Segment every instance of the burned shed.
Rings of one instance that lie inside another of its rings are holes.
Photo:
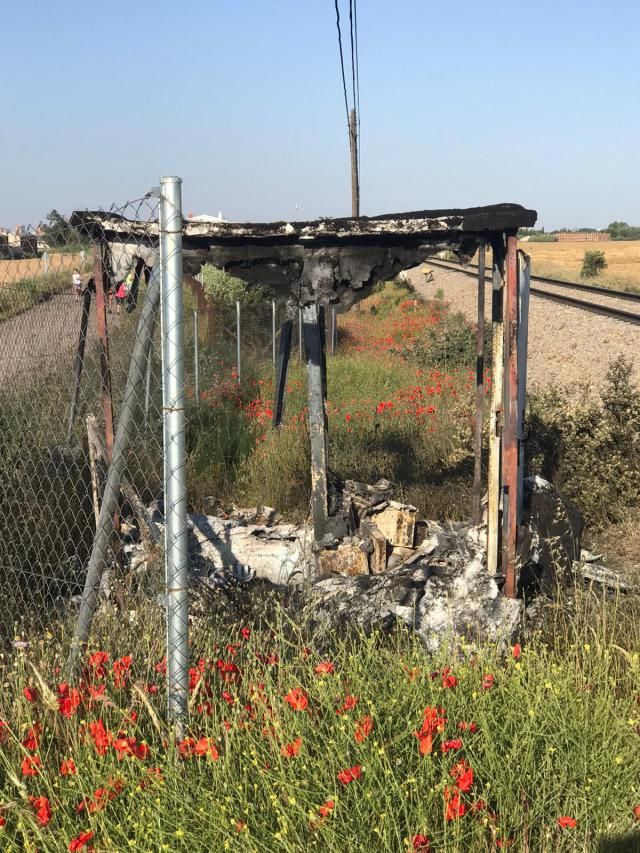
[[[196,274],[204,263],[212,264],[252,284],[258,284],[287,299],[293,317],[293,308],[302,310],[308,381],[313,525],[315,543],[321,543],[328,525],[326,378],[323,325],[325,307],[331,304],[344,311],[369,292],[374,283],[386,280],[446,249],[466,262],[478,251],[481,262],[479,301],[484,299],[484,250],[490,247],[492,260],[493,379],[490,418],[487,525],[487,569],[502,582],[505,595],[514,596],[517,588],[516,565],[517,528],[522,482],[521,440],[526,376],[526,304],[520,302],[520,289],[528,293],[528,266],[517,250],[517,229],[535,225],[536,212],[511,203],[475,208],[410,212],[372,217],[328,219],[305,222],[244,223],[182,221],[182,243],[185,272]],[[134,266],[155,267],[163,234],[160,223],[150,230],[149,225],[102,212],[76,212],[71,223],[105,245],[107,274],[117,278]],[[282,405],[291,336],[282,333],[275,409]],[[476,473],[479,478],[479,448],[476,444]],[[480,357],[478,366],[481,385],[483,371]]]

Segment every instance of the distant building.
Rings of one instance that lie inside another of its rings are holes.
[[[554,232],[559,242],[606,242],[611,240],[611,236],[609,232]]]

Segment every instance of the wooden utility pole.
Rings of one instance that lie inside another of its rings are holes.
[[[355,109],[352,109],[350,115],[350,142],[351,164],[352,202],[352,217],[359,217],[360,213],[360,192],[358,168],[358,151],[357,128],[357,119]]]

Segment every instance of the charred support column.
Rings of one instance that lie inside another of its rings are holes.
[[[324,352],[323,330],[321,326],[321,316],[322,310],[316,303],[303,306],[302,310],[304,339],[308,381],[309,423],[311,454],[312,515],[315,541],[319,541],[325,533],[328,511],[327,484],[327,457],[326,398],[323,370]]]
[[[504,592],[508,597],[515,597],[517,585],[516,558],[518,489],[518,411],[519,389],[517,340],[518,334],[519,287],[517,253],[517,237],[515,232],[507,233],[506,268],[506,281],[504,319],[505,402],[502,453],[503,510],[502,539],[502,573],[505,579]]]
[[[283,419],[286,390],[286,384],[292,343],[293,327],[293,318],[288,318],[282,323],[281,327],[276,374],[276,386],[275,401],[273,417],[273,424],[275,428],[281,426]]]
[[[528,334],[530,283],[530,256],[520,250],[518,254],[519,266],[518,270],[520,287],[519,302],[518,347],[518,419],[519,458],[518,465],[518,525],[522,520],[523,494],[524,464],[524,452],[526,436],[525,420],[526,410],[527,379]]]
[[[481,518],[482,474],[482,445],[483,423],[484,385],[484,359],[485,295],[485,246],[483,245],[479,248],[478,263],[477,319],[477,353],[476,376],[476,404],[474,460],[474,476],[472,498],[472,522],[476,525],[480,524]]]
[[[132,287],[127,301],[126,312],[131,313],[136,307],[141,280],[144,274],[147,284],[150,270],[145,266],[144,261],[140,258],[138,258],[135,264]]]
[[[497,239],[492,243],[493,265],[492,288],[492,364],[489,433],[488,492],[487,525],[487,567],[489,575],[496,575],[498,571],[498,559],[500,539],[501,450],[503,411],[503,309],[504,245],[502,239]]]

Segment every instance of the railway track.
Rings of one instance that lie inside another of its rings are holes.
[[[612,290],[578,282],[571,282],[532,275],[530,281],[545,285],[547,287],[531,286],[530,293],[536,297],[543,298],[562,304],[634,324],[640,325],[640,294],[617,290]],[[429,259],[427,265],[463,274],[476,279],[478,275],[477,267],[464,267],[458,263]],[[586,292],[596,294],[598,299],[603,300],[599,302],[587,300],[549,289],[558,287],[561,291],[572,290],[579,293]],[[611,304],[611,300],[623,300],[628,303],[635,303],[638,311],[633,311]],[[491,283],[491,274],[486,274],[485,283]]]

